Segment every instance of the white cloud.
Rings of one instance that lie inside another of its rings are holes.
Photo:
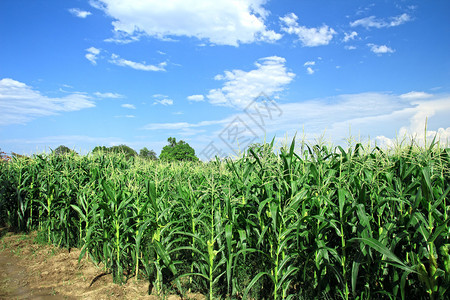
[[[362,26],[366,28],[367,29],[371,27],[377,28],[392,27],[398,26],[407,22],[411,20],[411,18],[408,14],[404,13],[404,14],[386,19],[378,19],[374,16],[372,16],[356,20],[350,23],[350,27]]]
[[[116,93],[109,92],[103,93],[99,92],[95,92],[94,95],[99,98],[112,98],[110,99],[124,98],[124,96],[120,94]]]
[[[448,126],[447,116],[450,114],[450,97],[433,97],[433,95],[419,92],[411,92],[400,96],[401,98],[410,100],[416,106],[412,109],[407,110],[409,120],[409,124],[401,127],[398,131],[398,139],[407,141],[412,140],[418,145],[424,145],[426,140],[428,145],[436,136],[436,140],[448,146],[450,141],[450,127],[438,127],[443,125]],[[393,146],[397,143],[397,138],[389,138],[383,135],[378,135],[377,139],[382,145]],[[428,130],[430,123],[434,123],[434,117],[445,119],[445,123],[440,123],[435,126],[436,130]],[[424,100],[432,97],[435,99],[428,100]]]
[[[425,121],[428,117],[428,128],[427,137],[428,141],[432,140],[432,134],[437,133],[443,143],[450,135],[450,129],[448,119],[450,112],[450,97],[446,95],[440,96],[432,95],[426,99],[416,100],[406,99],[399,94],[370,92],[357,94],[345,94],[326,98],[297,102],[278,104],[282,112],[282,117],[274,114],[270,117],[265,114],[264,125],[264,130],[258,130],[258,126],[245,112],[240,112],[219,120],[214,120],[195,123],[182,122],[174,123],[154,123],[148,124],[142,129],[153,130],[165,130],[174,134],[196,134],[195,140],[203,142],[198,148],[204,148],[212,141],[222,150],[230,152],[230,148],[221,142],[220,136],[224,137],[224,133],[232,122],[236,122],[237,116],[241,123],[246,125],[252,129],[260,141],[265,137],[270,140],[273,136],[293,136],[303,131],[306,140],[313,142],[322,135],[326,141],[345,146],[350,135],[358,140],[358,135],[364,142],[369,137],[376,138],[379,143],[382,139],[389,140],[399,131],[406,132],[400,128],[407,127],[408,133],[413,132],[416,137],[425,130]],[[239,134],[243,137],[249,131]],[[240,126],[237,127],[245,131],[244,127]],[[349,128],[354,132],[349,133]]]
[[[401,95],[399,96],[403,99],[415,100],[416,99],[424,99],[429,98],[433,96],[434,95],[423,92],[412,91]]]
[[[168,98],[168,96],[163,94],[155,94],[154,93],[153,98]]]
[[[389,23],[389,27],[392,27],[401,25],[411,20],[411,18],[408,14],[404,13],[404,14],[392,18]]]
[[[98,55],[100,54],[101,50],[94,47],[91,47],[85,50],[88,52],[85,56],[93,65],[96,65],[97,63]]]
[[[58,98],[50,98],[40,93],[24,83],[8,78],[0,79],[0,125],[20,124],[24,124],[38,117],[53,115],[63,112],[75,111],[96,106],[86,94],[76,93],[70,94],[64,97]]]
[[[432,133],[441,133],[441,138],[445,138],[450,129],[448,119],[450,112],[450,97],[446,95],[442,96],[430,96],[431,98],[417,100],[407,99],[398,95],[387,93],[372,93],[347,94],[326,98],[293,103],[280,104],[279,106],[283,113],[282,117],[271,120],[267,120],[265,133],[269,136],[284,134],[294,135],[296,131],[304,131],[309,137],[318,136],[326,132],[326,139],[341,144],[349,135],[349,128],[358,132],[353,132],[353,136],[360,134],[363,139],[380,136],[393,137],[396,132],[412,134],[419,137],[424,136],[425,122],[428,117],[428,128],[433,128]],[[242,117],[247,124],[251,124],[249,120]]]
[[[121,107],[129,109],[136,109],[135,105],[131,104],[122,104]]]
[[[377,45],[369,43],[370,44],[367,44],[371,49],[372,52],[378,54],[390,53],[394,53],[396,51],[385,45]]]
[[[354,50],[357,48],[354,46],[345,46],[344,48],[348,50]]]
[[[159,99],[155,100],[154,104],[160,104],[165,106],[172,105],[173,105],[173,100],[171,99],[166,98],[164,99]]]
[[[286,59],[276,56],[272,56],[259,59],[255,64],[257,68],[248,72],[241,70],[226,71],[222,74],[216,75],[214,79],[224,81],[223,88],[211,89],[206,97],[210,103],[215,105],[230,106],[238,108],[246,107],[256,97],[263,92],[269,97],[276,96],[277,93],[282,92],[285,88],[295,77],[294,73],[287,71],[285,65]]]
[[[168,97],[167,95],[159,94],[152,95],[154,96],[152,97],[156,99],[155,100],[153,104],[154,105],[160,104],[166,106],[173,105],[173,100]]]
[[[73,15],[80,18],[85,18],[90,15],[91,15],[91,12],[87,11],[83,11],[77,8],[73,8],[69,9],[69,12]]]
[[[313,66],[315,65],[315,61],[308,61],[304,63],[304,66],[307,66],[306,70],[309,75],[310,75],[314,74],[315,70],[314,70],[309,66]]]
[[[198,102],[204,101],[204,96],[202,95],[190,95],[192,96],[188,96],[187,98],[189,101]]]
[[[336,32],[333,28],[331,28],[326,25],[322,25],[321,27],[314,28],[308,28],[304,26],[299,26],[297,22],[298,18],[294,13],[290,13],[284,17],[280,17],[280,20],[286,25],[282,29],[284,32],[297,35],[300,40],[304,46],[309,47],[324,45],[328,45],[332,39]]]
[[[128,60],[120,58],[117,54],[112,54],[111,59],[109,62],[116,65],[125,67],[129,67],[137,70],[148,71],[166,71],[164,67],[168,64],[165,62],[160,63],[157,65],[148,65],[144,63],[135,62]]]
[[[130,43],[139,41],[140,37],[144,34],[141,33],[138,33],[133,36],[131,36],[123,32],[119,31],[120,32],[117,31],[113,32],[113,37],[103,40],[106,42],[116,43],[119,44],[128,44]]]
[[[344,42],[347,42],[351,40],[354,40],[358,34],[358,33],[354,31],[350,33],[344,33],[345,35],[343,39]]]
[[[283,111],[283,117],[271,120],[267,120],[268,124],[266,128],[268,133],[277,132],[285,132],[300,129],[302,124],[308,127],[312,132],[317,133],[325,129],[327,125],[332,125],[339,122],[354,119],[372,117],[392,113],[390,112],[412,106],[409,103],[399,99],[394,95],[378,93],[362,93],[360,94],[348,94],[332,97],[292,103],[278,104],[279,108]],[[216,125],[227,125],[238,116],[245,122],[250,118],[244,113],[238,113],[222,120],[208,121],[193,124],[184,122],[176,123],[155,123],[151,124],[145,129],[182,129],[186,127],[198,127]],[[249,125],[253,123],[250,120]]]
[[[231,120],[227,117],[226,119],[210,121],[202,121],[198,123],[179,122],[171,123],[151,123],[146,125],[141,129],[150,130],[180,130],[196,128],[201,127],[212,126],[221,124],[225,124]]]
[[[217,0],[213,1],[181,0],[162,1],[158,0],[99,0],[90,2],[97,8],[101,9],[114,19],[112,23],[115,31],[131,36],[144,34],[161,39],[171,39],[171,37],[184,36],[205,39],[214,44],[237,46],[242,43],[251,43],[257,41],[273,42],[281,38],[280,34],[266,28],[265,20],[269,13],[262,7],[267,0]]]

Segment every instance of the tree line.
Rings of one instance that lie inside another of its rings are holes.
[[[108,147],[104,146],[98,146],[93,149],[91,153],[118,153],[125,154],[126,158],[139,157],[150,160],[177,161],[198,161],[199,159],[195,154],[195,150],[186,142],[182,140],[177,141],[175,137],[168,137],[168,145],[164,146],[160,154],[159,158],[154,150],[150,150],[146,147],[140,149],[139,153],[127,145],[120,145]],[[76,152],[64,145],[61,145],[51,152],[57,155],[76,154]]]

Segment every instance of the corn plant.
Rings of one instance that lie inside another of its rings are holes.
[[[450,150],[434,141],[424,147],[413,142],[392,149],[364,146],[360,143],[346,146],[312,145],[294,141],[276,151],[274,142],[252,146],[240,157],[223,161],[170,163],[131,159],[119,154],[92,154],[87,156],[43,154],[30,157],[16,157],[0,164],[0,221],[18,230],[27,231],[36,229],[43,234],[48,242],[63,247],[81,247],[80,259],[86,256],[112,274],[115,282],[122,283],[131,277],[148,280],[157,294],[195,292],[203,293],[210,299],[300,299],[330,298],[355,299],[444,299],[450,297],[450,204]]]

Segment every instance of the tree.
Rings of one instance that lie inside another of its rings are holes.
[[[136,151],[128,146],[121,144],[123,145],[113,146],[109,148],[112,153],[121,153],[125,154],[126,157],[129,158],[133,156],[137,156],[138,155]]]
[[[125,155],[127,159],[128,158],[133,157],[138,155],[136,151],[128,146],[124,145],[120,145],[116,146],[108,147],[102,146],[98,146],[94,148],[92,152],[94,153],[98,152],[107,153],[120,153]]]
[[[177,145],[176,138],[170,137],[168,138],[169,146],[173,148],[174,147]],[[182,140],[179,142],[183,142]]]
[[[185,141],[181,140],[177,142],[175,138],[169,136],[168,141],[169,145],[163,147],[160,156],[160,160],[171,161],[196,161],[200,160],[195,156],[195,150],[191,147]]]
[[[53,152],[54,154],[59,155],[64,155],[74,153],[76,154],[76,152],[67,147],[63,145],[61,145],[57,147]]]
[[[101,152],[106,153],[108,152],[108,148],[104,146],[96,146],[93,150],[92,152],[94,153]]]
[[[153,150],[149,150],[145,147],[141,149],[139,153],[139,156],[146,159],[157,160],[157,156],[155,152]]]

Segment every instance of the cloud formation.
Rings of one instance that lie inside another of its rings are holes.
[[[99,98],[109,98],[111,99],[124,98],[124,96],[120,94],[116,93],[109,92],[103,93],[99,92],[95,92],[94,95]]]
[[[206,98],[202,95],[190,95],[192,96],[188,96],[187,98],[189,101],[196,102],[200,102],[204,101],[204,98]]]
[[[15,124],[24,124],[38,117],[54,115],[63,112],[77,111],[86,108],[95,107],[95,103],[87,95],[79,93],[70,94],[64,97],[56,98],[51,98],[43,95],[24,83],[8,78],[4,78],[0,80],[0,126]]]
[[[358,35],[358,33],[354,31],[350,33],[344,33],[345,37],[344,35],[343,42],[347,42],[351,40],[354,40]]]
[[[396,51],[385,45],[377,45],[370,43],[366,45],[371,48],[370,50],[374,53],[378,54],[393,53]]]
[[[109,62],[116,65],[124,67],[128,67],[132,68],[136,70],[147,71],[166,71],[164,67],[168,64],[165,62],[160,63],[157,65],[150,65],[143,63],[136,62],[128,60],[122,58],[118,55],[116,54],[112,54]]]
[[[400,98],[405,99],[413,100],[424,99],[432,97],[433,95],[428,93],[422,92],[413,91],[400,95]]]
[[[160,104],[165,106],[172,105],[173,105],[173,100],[171,99],[167,99],[167,98],[165,99],[159,99],[155,100],[154,104]]]
[[[311,142],[322,136],[335,144],[344,145],[349,137],[349,129],[358,129],[351,133],[357,140],[359,135],[363,143],[371,136],[380,145],[390,145],[396,141],[391,136],[396,129],[399,133],[415,137],[417,141],[423,140],[426,120],[434,125],[426,132],[427,140],[431,141],[436,133],[443,143],[450,140],[450,128],[447,120],[450,113],[450,99],[448,95],[433,95],[420,92],[411,92],[400,95],[388,93],[369,92],[357,94],[346,94],[330,97],[299,102],[283,103],[277,104],[282,112],[282,117],[274,116],[270,118],[266,116],[264,130],[258,130],[252,118],[243,112],[239,112],[219,120],[213,120],[194,123],[183,122],[171,123],[149,123],[142,129],[153,130],[166,130],[176,134],[198,134],[197,139],[206,142],[203,147],[213,140],[222,150],[229,151],[226,145],[222,145],[218,136],[233,122],[238,118],[242,123],[253,129],[260,138],[286,135],[292,137],[302,131],[305,132],[305,139]],[[199,135],[203,132],[212,132],[212,135]],[[423,94],[427,95],[425,100]]]
[[[137,36],[144,34],[161,39],[169,39],[183,36],[206,40],[213,44],[238,46],[240,44],[252,43],[258,41],[272,42],[280,39],[282,35],[266,28],[265,20],[269,13],[263,7],[267,0],[217,0],[213,1],[181,0],[164,1],[154,0],[143,1],[139,0],[97,0],[91,1],[94,7],[102,10],[114,19],[112,23],[115,31],[131,36]]]
[[[404,13],[404,14],[386,19],[380,19],[373,16],[368,17],[356,20],[350,23],[350,26],[353,27],[361,26],[366,28],[367,29],[372,28],[370,27],[378,28],[393,27],[401,25],[411,20],[411,18],[408,14]]]
[[[210,126],[227,123],[230,120],[227,118],[228,119],[209,121],[203,121],[196,123],[181,122],[171,123],[150,123],[144,126],[142,129],[149,130],[182,130],[196,128],[201,127]]]
[[[121,107],[129,109],[136,109],[135,105],[131,104],[122,104]]]
[[[289,34],[293,34],[297,35],[303,46],[308,47],[312,47],[324,45],[328,45],[332,39],[336,32],[333,28],[331,28],[326,25],[322,25],[321,27],[316,27],[308,28],[304,26],[300,26],[297,22],[298,18],[294,13],[290,13],[283,17],[280,17],[280,19],[284,25],[281,30]]]
[[[285,65],[286,59],[276,56],[272,56],[259,59],[255,64],[256,68],[250,71],[237,70],[227,71],[222,74],[216,75],[214,79],[220,81],[224,81],[223,87],[210,90],[206,97],[211,104],[216,105],[229,106],[237,108],[244,108],[259,95],[263,92],[269,97],[276,96],[277,93],[282,92],[295,76],[295,74],[288,71]]]
[[[101,50],[94,47],[91,47],[85,50],[88,52],[85,56],[85,58],[89,60],[93,65],[96,65],[97,63],[98,55],[100,54]]]
[[[161,104],[159,105],[168,106],[173,105],[173,100],[168,97],[167,95],[160,94],[156,94],[152,97],[156,99],[155,100],[153,104],[154,105]]]
[[[92,14],[88,11],[84,11],[77,8],[72,8],[68,11],[73,15],[79,18],[83,18],[83,19]]]
[[[433,122],[434,117],[446,119],[450,112],[450,97],[446,96],[442,97],[435,97],[430,94],[422,92],[413,92],[415,91],[405,94],[399,96],[403,99],[410,100],[415,106],[414,108],[403,111],[404,114],[408,114],[408,118],[409,124],[402,126],[398,131],[398,138],[389,138],[383,135],[376,136],[376,140],[384,146],[395,146],[398,142],[406,139],[406,143],[412,140],[418,145],[424,146],[427,140],[428,146],[435,137],[437,142],[438,141],[445,145],[448,145],[450,141],[450,127],[440,127],[433,130],[427,130],[427,123]],[[449,125],[447,121],[445,125]]]

